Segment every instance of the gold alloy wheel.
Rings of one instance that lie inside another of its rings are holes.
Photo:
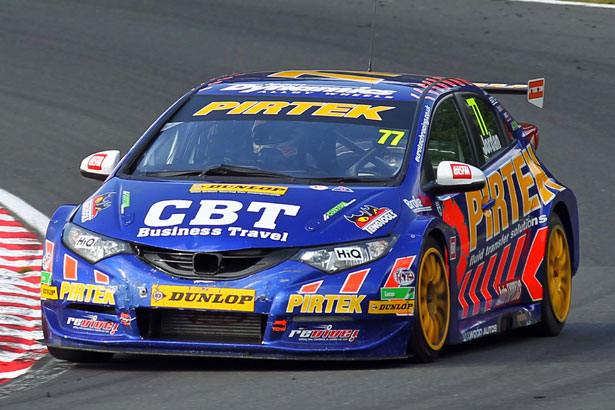
[[[418,296],[418,314],[424,339],[427,344],[432,350],[436,351],[441,349],[446,339],[450,317],[450,293],[444,263],[440,254],[435,248],[429,248],[424,255],[421,264],[419,273]]]
[[[569,313],[571,297],[571,269],[569,249],[566,235],[561,225],[556,225],[552,227],[549,237],[547,261],[547,273],[548,289],[551,307],[556,320],[561,323],[564,323]]]

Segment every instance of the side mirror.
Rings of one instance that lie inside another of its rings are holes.
[[[539,143],[539,132],[537,127],[531,124],[527,123],[521,123],[522,128],[524,136],[528,139],[534,150],[537,150]]]
[[[119,162],[120,158],[120,151],[116,150],[106,150],[108,151],[103,151],[92,154],[83,159],[80,166],[80,174],[86,178],[103,181],[107,178]]]
[[[486,178],[484,173],[479,169],[471,165],[459,162],[447,161],[443,161],[438,164],[436,175],[436,181],[428,182],[423,188],[424,192],[434,195],[440,195],[481,190],[486,184]]]

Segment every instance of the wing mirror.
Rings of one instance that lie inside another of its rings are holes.
[[[423,190],[427,193],[434,195],[440,195],[481,190],[486,184],[486,178],[484,173],[479,169],[471,165],[459,162],[447,161],[443,161],[438,164],[436,175],[436,180],[428,183],[424,185]]]
[[[116,150],[106,150],[108,151],[103,151],[92,154],[83,159],[80,166],[80,174],[86,178],[103,181],[107,178],[119,162],[120,158],[120,151]]]

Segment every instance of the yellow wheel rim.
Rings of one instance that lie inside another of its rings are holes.
[[[433,350],[437,350],[441,349],[446,339],[450,317],[450,296],[449,287],[446,275],[446,271],[442,257],[436,249],[430,247],[424,255],[421,264],[419,272],[418,291],[418,314],[424,339],[429,347]]]
[[[549,240],[547,260],[547,276],[549,296],[552,310],[556,319],[561,323],[565,322],[569,312],[571,297],[571,270],[569,249],[565,232],[559,225],[552,228],[550,233]]]

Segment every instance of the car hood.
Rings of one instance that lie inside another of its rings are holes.
[[[135,243],[178,250],[209,251],[255,248],[310,246],[366,239],[390,234],[398,220],[401,203],[397,187],[360,187],[289,185],[258,183],[211,183],[207,182],[130,180],[112,178],[80,206],[73,218],[74,223],[97,233]]]

